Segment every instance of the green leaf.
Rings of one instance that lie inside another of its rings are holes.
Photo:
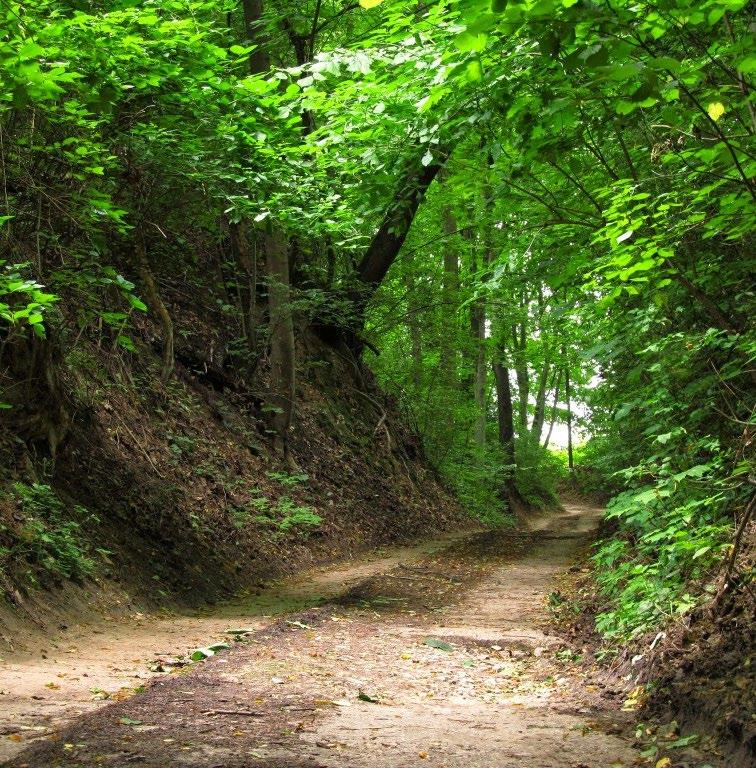
[[[477,82],[481,80],[483,76],[483,72],[480,59],[476,57],[466,63],[465,72],[466,77],[469,82]]]
[[[736,63],[737,70],[744,74],[752,74],[756,72],[756,54],[750,54]]]
[[[428,637],[424,639],[423,643],[428,646],[433,648],[447,652],[454,651],[453,646],[446,642],[436,638],[432,637]]]
[[[142,720],[133,719],[127,716],[122,716],[124,717],[119,718],[119,723],[124,725],[133,726],[137,726],[142,724]]]
[[[381,704],[380,700],[372,697],[365,693],[360,689],[357,697],[359,700],[367,702],[377,704]]]
[[[454,42],[457,48],[463,52],[479,52],[483,51],[486,45],[487,35],[483,34],[474,34],[468,31],[463,31],[455,38]]]
[[[230,648],[229,644],[224,642],[219,642],[206,647],[202,647],[198,648],[191,653],[190,659],[194,661],[199,661],[214,656],[217,651]]]
[[[716,101],[708,104],[707,109],[707,114],[713,121],[717,121],[725,114],[726,110],[724,105],[720,101]]]
[[[133,342],[129,337],[122,334],[119,334],[116,339],[119,346],[120,346],[128,351],[133,353],[137,351],[137,350]]]

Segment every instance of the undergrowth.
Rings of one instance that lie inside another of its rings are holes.
[[[600,483],[595,482],[597,475],[589,474],[590,490],[609,488],[621,481],[626,489],[616,494],[609,501],[606,518],[616,528],[610,537],[598,543],[592,557],[598,589],[606,601],[605,610],[596,616],[596,627],[608,645],[625,642],[662,627],[667,623],[686,614],[715,592],[718,569],[730,547],[733,513],[743,504],[744,490],[740,475],[744,469],[729,462],[726,455],[714,452],[715,446],[700,441],[675,456],[657,454],[635,466],[617,471]],[[578,483],[578,490],[587,490]]]
[[[95,564],[82,535],[82,526],[96,524],[97,518],[82,506],[76,505],[70,510],[48,484],[14,482],[3,496],[4,505],[9,511],[0,522],[0,569],[3,573],[18,572],[30,586],[39,586],[40,579],[48,578],[80,581],[94,572]]]
[[[513,518],[501,496],[501,489],[513,470],[502,463],[501,453],[497,446],[482,446],[468,445],[449,452],[439,463],[439,471],[462,505],[472,517],[491,527],[501,527],[513,524]]]

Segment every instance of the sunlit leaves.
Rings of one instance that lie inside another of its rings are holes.
[[[723,104],[719,101],[715,101],[708,104],[707,109],[707,114],[713,121],[717,121],[725,114],[726,110]]]
[[[481,52],[485,47],[487,38],[486,35],[480,34],[474,34],[468,31],[464,31],[455,38],[454,43],[459,50],[465,52]]]

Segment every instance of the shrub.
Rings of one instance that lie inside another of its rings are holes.
[[[0,548],[0,563],[5,571],[11,563],[17,568],[19,563],[27,565],[26,576],[32,583],[36,583],[36,570],[54,577],[79,581],[94,572],[95,563],[89,556],[81,532],[82,523],[97,520],[84,507],[76,506],[69,510],[49,485],[17,482],[12,485],[9,496],[21,514],[21,519],[17,524],[9,522],[0,524],[0,538],[4,544]]]

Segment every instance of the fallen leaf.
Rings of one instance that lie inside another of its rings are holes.
[[[119,719],[119,723],[125,725],[134,726],[141,725],[143,721],[133,719],[129,717],[125,716]]]
[[[358,697],[359,700],[371,703],[378,704],[382,703],[377,699],[372,697],[365,693],[361,690],[359,690]]]
[[[447,652],[454,651],[453,646],[439,639],[431,637],[428,637],[422,642],[426,645],[433,648]]]

